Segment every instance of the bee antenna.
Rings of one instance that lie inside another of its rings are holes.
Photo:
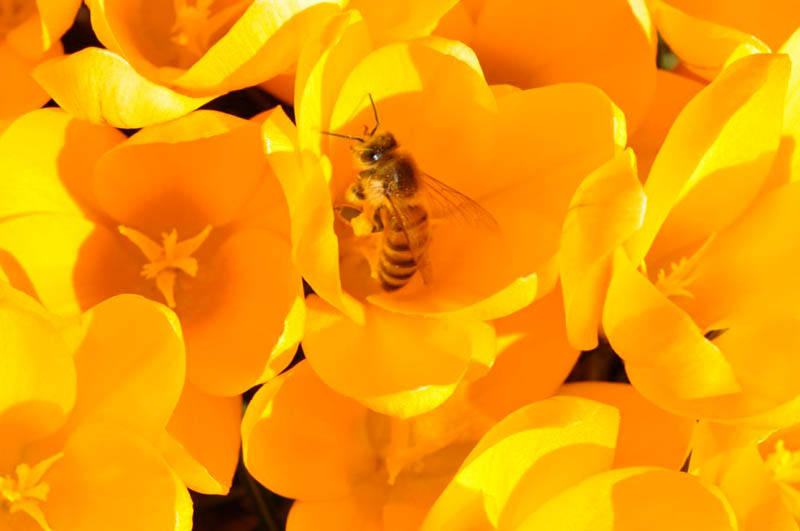
[[[368,93],[368,95],[372,108],[375,121],[375,124],[372,130],[370,131],[369,136],[372,136],[377,130],[379,126],[379,120],[377,111],[376,106],[371,93]]]
[[[359,137],[341,134],[325,131],[321,131],[321,134],[347,139],[354,140],[363,143],[365,142],[365,139]]]

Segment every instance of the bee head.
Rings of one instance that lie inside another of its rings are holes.
[[[388,132],[383,132],[369,137],[361,144],[354,145],[353,148],[359,161],[368,165],[374,164],[378,162],[389,152],[395,149],[398,146],[396,140],[392,134]]]

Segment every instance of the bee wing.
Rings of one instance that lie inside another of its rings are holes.
[[[495,231],[499,229],[498,223],[492,215],[478,203],[467,196],[433,177],[428,174],[420,172],[419,179],[429,204],[431,218],[453,217],[464,223],[481,228]]]
[[[399,224],[409,243],[409,249],[426,284],[432,280],[431,269],[425,251],[427,241],[419,238],[419,233],[407,229],[410,225],[410,221],[405,209],[405,203],[387,194],[384,196],[386,199],[392,214]],[[384,225],[386,226],[392,220],[385,220]]]

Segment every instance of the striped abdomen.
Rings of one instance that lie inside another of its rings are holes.
[[[396,217],[388,213],[384,217],[384,225],[382,246],[379,262],[379,276],[383,289],[390,291],[398,289],[406,285],[417,270],[419,266],[415,257],[420,257],[424,254],[428,241],[429,228],[427,211],[420,205],[406,207],[403,211],[406,219],[406,228],[402,227]]]

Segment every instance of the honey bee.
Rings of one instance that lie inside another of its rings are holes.
[[[380,123],[374,100],[369,94],[376,125],[369,131],[365,130],[365,138],[328,132],[322,133],[356,141],[351,148],[360,171],[355,182],[347,190],[345,198],[353,212],[372,222],[372,232],[382,232],[376,273],[381,286],[385,291],[393,291],[404,287],[418,270],[427,285],[432,279],[427,252],[431,238],[431,219],[455,215],[473,225],[495,230],[498,225],[491,214],[470,198],[420,170],[409,153],[401,151],[394,135],[388,131],[379,132]],[[355,216],[343,216],[348,223]]]

